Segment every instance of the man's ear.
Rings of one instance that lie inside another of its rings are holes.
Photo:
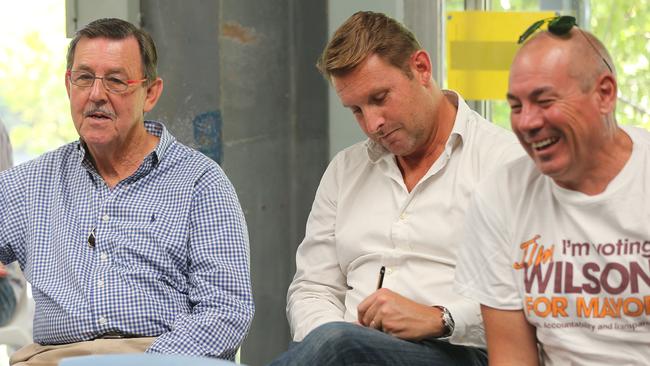
[[[64,77],[65,86],[68,97],[70,100],[70,90],[71,86],[69,80],[69,78],[67,72],[66,73]]]
[[[432,65],[431,60],[429,54],[425,50],[421,49],[414,52],[411,57],[410,62],[410,67],[412,72],[417,80],[422,84],[426,84],[430,83],[432,75]]]
[[[597,79],[596,84],[596,92],[599,98],[599,108],[601,113],[605,114],[609,114],[613,112],[615,108],[616,104],[617,96],[617,83],[615,77],[610,73],[604,73]]]
[[[147,88],[147,92],[143,109],[143,112],[148,112],[154,108],[163,91],[163,80],[160,78],[156,78],[156,80],[151,83]]]

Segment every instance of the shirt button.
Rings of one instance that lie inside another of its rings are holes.
[[[393,273],[393,269],[392,268],[388,268],[386,271],[387,276],[388,275],[391,275]]]
[[[99,279],[97,283],[98,287],[102,288],[104,285],[104,280]]]
[[[103,262],[104,261],[108,259],[108,257],[107,253],[103,252],[100,254],[100,258]]]
[[[408,215],[406,213],[402,213],[400,216],[400,220],[404,221],[404,219],[405,221]]]
[[[109,216],[105,214],[102,218],[103,221],[105,222],[109,221]]]
[[[108,320],[104,317],[103,316],[98,319],[98,323],[101,325],[103,325],[107,324]]]

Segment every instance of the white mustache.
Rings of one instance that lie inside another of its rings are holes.
[[[115,118],[115,114],[113,112],[100,108],[93,108],[87,111],[84,111],[84,117],[87,117],[97,113],[101,113],[101,114],[105,115],[110,118]]]

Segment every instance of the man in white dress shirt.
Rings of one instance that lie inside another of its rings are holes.
[[[295,343],[288,352],[275,361],[274,365],[338,365],[359,364],[388,365],[487,365],[479,305],[452,292],[457,247],[462,236],[462,224],[469,196],[477,182],[497,165],[523,154],[513,135],[487,121],[471,110],[458,93],[439,89],[432,77],[431,58],[408,29],[386,15],[369,12],[357,12],[335,32],[317,66],[331,82],[343,105],[351,110],[368,139],[342,151],[331,162],[320,183],[307,224],[305,237],[297,252],[297,271],[288,292],[287,314]]]

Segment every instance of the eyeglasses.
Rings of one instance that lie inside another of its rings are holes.
[[[66,75],[72,84],[79,87],[85,88],[93,86],[96,79],[101,79],[103,87],[109,92],[117,94],[123,93],[132,85],[144,82],[147,78],[136,80],[124,80],[117,76],[111,75],[107,75],[103,77],[96,77],[93,73],[85,71],[75,71],[67,70]]]
[[[575,16],[557,16],[536,21],[520,36],[517,43],[520,44],[524,43],[529,37],[545,24],[549,23],[547,28],[549,32],[555,35],[560,36],[567,34],[574,26],[578,27],[580,33],[598,55],[606,66],[609,71],[613,73],[613,69],[597,48],[578,26]]]

